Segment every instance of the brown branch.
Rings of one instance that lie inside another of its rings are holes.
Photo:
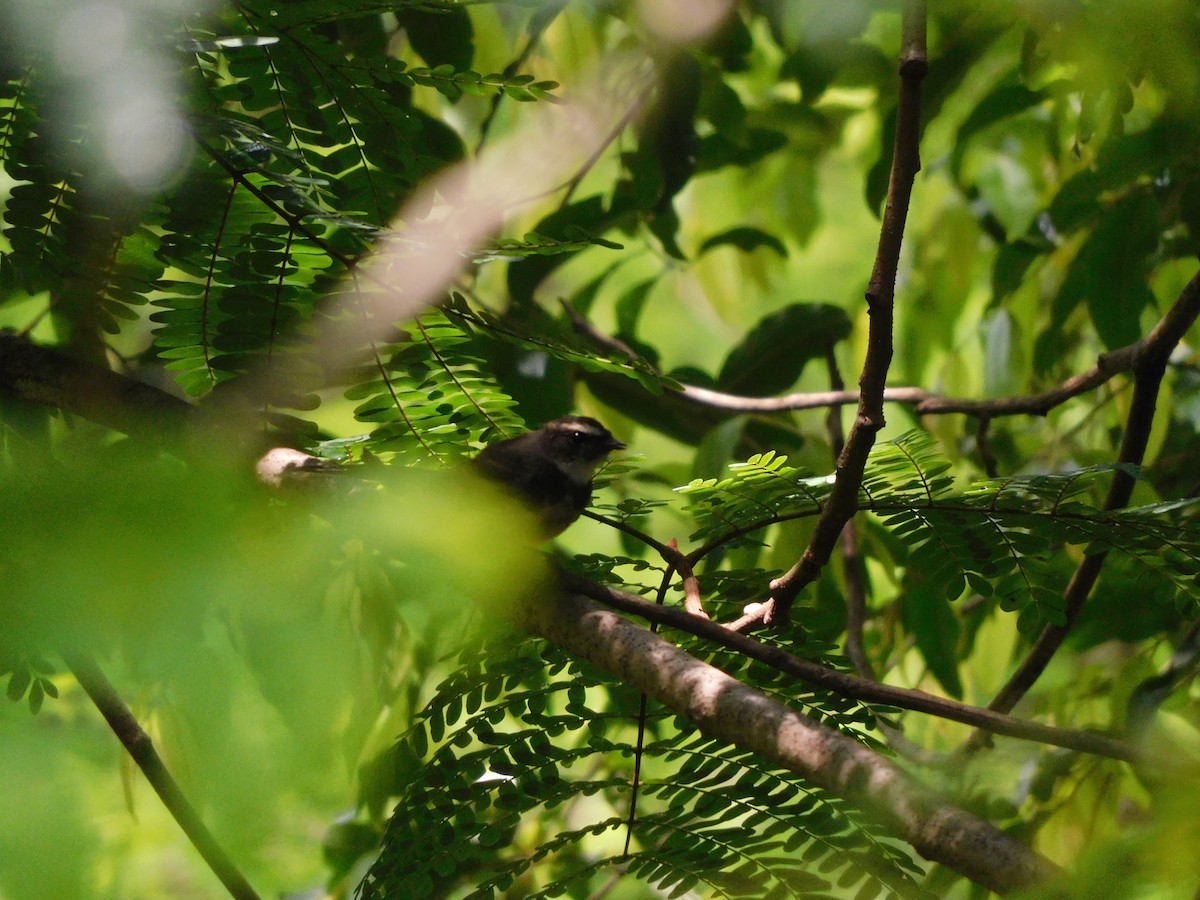
[[[855,521],[852,517],[843,528],[840,540],[844,579],[846,583],[847,627],[845,650],[859,676],[875,681],[875,672],[864,648],[864,630],[866,614],[866,589],[858,546],[858,537]],[[841,454],[846,440],[839,407],[831,407],[827,419],[827,429],[835,458]],[[844,391],[844,383],[833,347],[828,347],[826,353],[826,364],[829,371],[830,386],[833,391]]]
[[[709,618],[703,607],[699,583],[698,579],[693,575],[686,575],[684,579],[684,610],[697,617]]]
[[[1118,462],[1138,465],[1143,460],[1152,426],[1158,394],[1170,355],[1200,314],[1200,272],[1185,287],[1172,307],[1155,326],[1145,340],[1139,343],[1133,368],[1135,373],[1134,392],[1118,458]],[[1045,628],[1024,660],[989,705],[990,709],[1007,713],[1029,691],[1066,638],[1099,576],[1108,553],[1096,553],[1085,556],[1076,569],[1064,593],[1065,621]],[[1127,506],[1136,479],[1125,471],[1116,470],[1104,507],[1107,511]],[[966,744],[967,749],[979,746],[984,738],[976,733]]]
[[[64,660],[76,679],[108,723],[113,732],[145,776],[169,812],[232,897],[242,900],[258,900],[259,896],[216,841],[169,772],[150,739],[92,657],[82,653],[63,653]]]
[[[21,401],[41,404],[78,416],[157,447],[168,447],[172,452],[188,458],[210,460],[226,453],[260,452],[264,437],[248,426],[250,410],[234,394],[212,399],[204,406],[192,404],[154,386],[98,364],[78,359],[59,349],[42,346],[18,335],[0,331],[0,392]]]
[[[844,528],[841,537],[841,549],[844,575],[846,586],[847,618],[847,634],[845,644],[846,653],[860,677],[874,680],[876,674],[864,647],[864,632],[866,617],[866,591],[863,577],[862,562],[858,547],[858,534],[855,522],[852,518]]]
[[[766,760],[801,775],[806,781],[846,800],[911,845],[921,856],[945,865],[991,890],[1002,894],[1033,886],[1057,874],[1053,864],[995,826],[951,805],[904,773],[897,765],[848,736],[816,722],[692,656],[644,628],[576,594],[550,593],[509,612],[523,627],[645,693],[695,724],[706,734],[752,752]],[[644,604],[721,632],[723,628],[677,609]]]
[[[993,479],[998,478],[998,462],[990,441],[990,431],[991,417],[987,415],[982,415],[977,419],[976,438],[976,446],[983,469],[988,478]]]
[[[1024,415],[1042,416],[1071,399],[1098,388],[1116,375],[1132,370],[1144,342],[1140,341],[1099,356],[1096,364],[1087,371],[1071,377],[1052,388],[1035,394],[983,399],[944,397],[917,387],[888,387],[883,392],[883,402],[913,406],[917,415],[938,415],[958,413],[990,418]],[[794,393],[777,397],[748,397],[684,384],[678,393],[682,398],[695,404],[731,412],[750,412],[769,413],[802,410],[859,403],[861,398],[859,392],[844,390]]]
[[[694,573],[695,561],[690,555],[685,555],[679,550],[677,540],[673,539],[667,543],[663,543],[622,521],[611,518],[590,510],[584,510],[583,516],[606,525],[626,534],[658,552],[669,567],[666,577],[670,578],[672,569],[678,572],[681,578],[684,591],[684,608],[691,614],[709,618],[703,607],[699,583]]]
[[[921,415],[960,413],[993,418],[1023,414],[1041,416],[1070,399],[1093,390],[1102,385],[1118,374],[1131,370],[1143,343],[1139,341],[1124,347],[1100,355],[1095,365],[1085,372],[1072,376],[1054,387],[1036,394],[986,399],[951,398],[930,396],[916,404],[916,412]]]
[[[865,679],[800,658],[707,619],[694,616],[679,608],[660,606],[625,592],[572,575],[563,575],[563,582],[568,589],[648,621],[673,628],[720,645],[766,664],[809,684],[851,699],[893,706],[975,726],[996,734],[1043,743],[1120,760],[1136,761],[1136,753],[1129,745],[1097,732],[1069,730],[1020,719],[990,710],[934,696],[922,691],[888,685]]]
[[[859,489],[867,460],[876,435],[885,423],[883,408],[886,379],[891,360],[894,293],[905,223],[914,180],[920,168],[919,151],[921,84],[928,68],[925,42],[926,12],[924,0],[906,0],[903,15],[900,72],[901,81],[891,175],[876,258],[866,295],[870,319],[866,357],[859,381],[860,397],[854,423],[837,463],[834,486],[816,526],[813,537],[800,560],[785,574],[771,582],[771,598],[764,610],[764,622],[786,621],[791,605],[799,592],[815,580],[829,559],[842,530],[857,510]]]
[[[560,298],[559,302],[571,321],[573,330],[607,352],[617,356],[621,356],[631,363],[642,362],[650,365],[626,343],[615,337],[604,333],[595,328],[566,298]]]
[[[11,333],[0,332],[0,391],[20,400],[42,404],[75,414],[119,432],[156,444],[175,442],[183,436],[189,418],[197,411],[196,407],[166,392],[113,371],[104,366],[74,358],[60,351],[40,346],[25,338]]]
[[[693,385],[683,384],[678,392],[681,398],[697,405],[738,413],[772,413],[804,410],[860,403],[861,396],[858,391],[841,390],[803,392],[774,397],[756,397],[739,395]],[[913,405],[918,404],[933,397],[927,390],[914,387],[885,388],[884,401]]]
[[[684,595],[683,609],[690,614],[704,618],[710,618],[703,607],[701,591],[699,581],[695,574],[691,561],[684,555],[680,560],[677,567],[681,578]],[[677,541],[673,540],[669,543],[674,549],[678,550]]]

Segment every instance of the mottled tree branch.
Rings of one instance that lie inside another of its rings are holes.
[[[923,691],[889,685],[858,677],[793,655],[708,619],[693,615],[676,607],[662,606],[587,579],[568,575],[563,578],[568,589],[618,610],[635,615],[650,622],[676,629],[738,652],[809,684],[851,699],[911,710],[975,726],[996,734],[1048,744],[1115,759],[1136,761],[1136,751],[1127,744],[1098,732],[1063,729],[1025,720],[929,694]]]
[[[0,392],[19,400],[41,404],[72,413],[127,435],[158,444],[175,442],[182,437],[195,407],[164,391],[111,370],[98,364],[77,359],[57,350],[46,348],[16,334],[0,332]]]
[[[844,734],[820,724],[684,652],[666,640],[579,595],[553,592],[513,612],[523,627],[603,669],[690,720],[705,733],[751,751],[847,801],[909,843],[919,855],[945,865],[981,885],[1002,894],[1028,888],[1057,874],[1053,864],[998,828],[950,804],[908,776],[897,765]],[[719,625],[689,616],[696,621],[723,631]]]

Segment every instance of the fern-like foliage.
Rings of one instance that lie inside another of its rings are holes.
[[[636,380],[652,393],[659,393],[673,384],[645,361],[637,358],[617,358],[599,353],[595,347],[563,327],[547,323],[540,315],[532,321],[523,320],[517,311],[501,317],[485,309],[478,309],[468,305],[461,295],[454,294],[445,312],[464,329],[476,334],[563,361],[586,371],[613,374]]]
[[[837,887],[863,897],[920,897],[918,865],[904,852],[835,799],[748,754],[696,733],[688,723],[657,711],[646,716],[638,803],[631,820],[633,742],[640,708],[637,694],[539,641],[527,639],[515,646],[498,640],[463,658],[398,745],[397,781],[403,786],[379,859],[360,889],[362,897],[429,897],[454,888],[472,897],[506,896],[549,897],[587,893],[617,871],[674,897],[700,886],[716,897],[812,897]],[[844,702],[809,694],[805,706],[850,729]],[[564,820],[562,829],[546,832],[538,822]]]
[[[616,250],[623,249],[620,244],[590,235],[580,229],[573,229],[568,239],[555,239],[533,232],[528,233],[520,240],[497,240],[477,256],[474,262],[481,263],[499,261],[514,261],[536,256],[548,256],[576,252],[590,246],[599,246]]]
[[[87,134],[52,132],[41,119],[39,71],[33,59],[0,77],[0,163],[16,184],[6,205],[0,279],[28,295],[51,291],[58,316],[85,333],[93,327],[112,333],[151,303],[155,350],[186,392],[197,397],[250,372],[267,372],[267,404],[308,409],[321,376],[304,358],[308,323],[347,289],[339,286],[423,180],[464,155],[462,140],[451,128],[423,110],[416,93],[434,90],[452,102],[465,95],[500,95],[520,101],[551,100],[557,84],[522,73],[482,74],[461,65],[414,66],[390,53],[383,31],[356,43],[339,38],[336,24],[354,18],[362,35],[372,33],[360,17],[396,11],[397,4],[323,3],[241,4],[216,18],[191,17],[166,39],[190,74],[188,103],[194,162],[160,206],[114,209],[101,187],[87,179],[70,151],[72,139],[86,144]],[[390,414],[410,421],[416,445],[473,407],[483,425],[459,430],[459,435],[503,434],[519,423],[496,418],[503,399],[484,398],[457,362],[437,349],[448,340],[443,322],[438,339],[415,335],[426,347],[422,364],[444,367],[441,377],[415,377],[385,393],[393,404],[412,399],[422,408]],[[479,257],[481,262],[578,251],[597,242],[581,232],[561,241],[530,234],[519,240],[499,239]],[[372,378],[385,382],[415,355],[410,347],[360,348],[360,355],[380,357]],[[398,4],[409,10],[453,12],[454,3]],[[384,449],[395,449],[399,429],[382,429]],[[381,423],[388,414],[368,404],[365,419]],[[445,400],[447,384],[462,396]],[[88,246],[83,259],[70,248]]]
[[[942,603],[957,600],[967,591],[997,599],[1003,609],[1019,611],[1021,629],[1030,634],[1048,622],[1063,622],[1063,549],[1075,546],[1085,553],[1118,552],[1137,562],[1150,574],[1171,582],[1180,608],[1195,609],[1200,601],[1200,545],[1189,517],[1196,507],[1194,500],[1105,511],[1086,499],[1101,482],[1118,471],[1137,478],[1137,468],[1107,464],[1061,473],[978,481],[956,490],[949,464],[926,432],[916,431],[873,448],[860,494],[860,508],[873,513],[909,549],[905,565],[920,585]],[[832,479],[786,465],[786,459],[769,452],[732,467],[730,477],[693,482],[681,489],[699,526],[692,539],[720,544],[743,540],[775,522],[818,515],[832,488]]]
[[[433,312],[419,318],[400,332],[403,339],[376,353],[376,364],[358,384],[346,393],[349,399],[360,401],[354,412],[358,420],[377,424],[370,438],[374,450],[406,453],[416,451],[447,462],[470,452],[471,444],[510,437],[524,429],[520,417],[513,412],[514,401],[498,388],[481,357],[473,353],[471,337],[442,312]]]
[[[541,897],[585,894],[616,872],[672,897],[697,889],[718,897],[797,897],[843,891],[858,896],[921,896],[916,863],[841,803],[742,752],[700,735],[687,722],[639,705],[637,694],[539,642],[526,639],[515,649],[496,642],[464,657],[397,746],[399,797],[379,858],[362,887],[363,897],[434,896],[451,889],[481,897],[502,894]],[[1076,553],[1118,552],[1174,584],[1179,602],[1194,606],[1200,555],[1189,520],[1194,504],[1178,503],[1115,511],[1099,509],[1092,498],[1114,472],[1136,477],[1133,467],[1106,466],[956,486],[949,463],[925,433],[914,432],[875,448],[859,501],[906,549],[906,589],[944,607],[970,589],[1021,613],[1026,628],[1056,619],[1064,585],[1054,561],[1072,546]],[[716,548],[785,519],[819,514],[832,480],[788,466],[782,457],[766,453],[733,467],[729,478],[694,482],[683,490],[699,528],[693,537]],[[758,663],[685,635],[673,637],[690,652],[872,746],[875,718],[892,712],[806,688]],[[649,595],[668,569],[643,559],[595,555],[575,558],[571,565],[595,578]],[[703,574],[710,613],[728,619],[742,602],[758,597],[772,573],[744,568]],[[778,639],[790,652],[836,666],[841,662],[823,642],[818,610],[800,611],[808,626]],[[640,758],[636,800],[630,758]]]

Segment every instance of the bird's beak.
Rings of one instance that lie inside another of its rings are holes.
[[[610,437],[609,441],[606,448],[609,451],[617,451],[626,449],[627,445],[614,437]]]

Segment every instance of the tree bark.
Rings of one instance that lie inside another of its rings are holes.
[[[950,804],[906,774],[897,765],[844,734],[820,724],[692,656],[644,628],[578,595],[551,594],[532,601],[511,613],[524,628],[585,659],[693,722],[703,732],[749,750],[851,803],[911,845],[922,857],[945,865],[1000,895],[1027,888],[1054,876],[1058,870],[1052,863],[994,826]]]

